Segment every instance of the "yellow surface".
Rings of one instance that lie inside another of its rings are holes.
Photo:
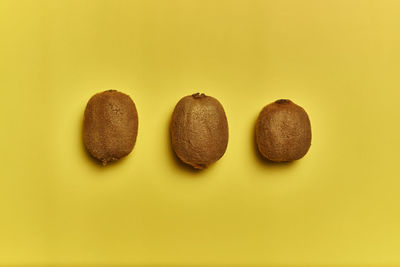
[[[400,173],[399,169],[400,131],[399,113],[400,83],[400,1],[375,0],[231,1],[208,0],[154,1],[11,1],[0,0],[0,62],[1,112],[0,235],[0,265],[50,264],[67,266],[126,265],[152,265],[225,266],[229,265],[306,266],[400,265]],[[193,172],[179,164],[174,158],[169,145],[168,126],[173,108],[181,97],[199,91],[214,96],[224,105],[230,126],[230,139],[225,156],[210,168],[200,173]],[[111,88],[121,90],[134,98],[139,114],[139,134],[133,153],[118,163],[103,168],[95,164],[85,152],[81,142],[81,125],[85,104],[93,94]],[[253,140],[255,119],[263,106],[279,98],[289,98],[306,109],[310,116],[313,132],[312,146],[305,158],[292,164],[266,165],[257,155]]]

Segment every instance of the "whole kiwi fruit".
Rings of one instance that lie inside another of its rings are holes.
[[[182,98],[177,104],[173,112],[170,128],[172,148],[180,160],[196,169],[203,169],[216,161],[222,157],[226,150],[228,142],[228,124],[225,112],[220,102],[216,99],[210,96],[203,94],[197,93]]]
[[[110,162],[115,161],[129,154],[134,147],[136,141],[138,130],[138,116],[135,104],[129,96],[115,90],[108,90],[94,95],[88,102],[84,113],[83,134],[83,141],[87,150],[94,158],[98,160],[104,165]]]
[[[311,126],[309,118],[304,109],[287,99],[281,99],[264,107],[258,117],[256,124],[256,141],[258,149],[262,156],[267,159],[274,162],[284,162],[296,160],[302,158],[309,150],[311,143]]]

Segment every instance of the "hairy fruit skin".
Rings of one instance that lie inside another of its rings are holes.
[[[129,154],[133,149],[136,141],[138,130],[138,116],[135,104],[129,96],[115,90],[109,90],[94,95],[88,102],[84,113],[83,136],[84,145],[91,156],[98,160],[104,165],[110,162],[115,161]]]
[[[259,152],[265,158],[274,162],[286,162],[300,159],[307,153],[311,145],[311,126],[309,118],[304,109],[291,101],[286,99],[281,99],[264,107],[258,117],[256,125],[256,141]]]
[[[227,118],[223,107],[218,100],[212,97],[197,93],[189,96],[183,97],[177,104],[173,112],[170,128],[172,148],[180,160],[196,169],[203,169],[215,162],[223,156],[227,147],[229,134]]]

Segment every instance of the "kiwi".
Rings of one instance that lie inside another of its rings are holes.
[[[98,160],[104,165],[110,162],[115,161],[129,154],[134,147],[136,141],[138,129],[138,116],[135,104],[129,96],[115,90],[109,90],[94,95],[88,102],[84,113],[83,136],[83,141],[87,150],[94,158]]]
[[[296,160],[302,158],[309,150],[311,143],[311,127],[309,118],[304,109],[291,101],[286,99],[281,99],[264,107],[258,117],[256,125],[256,141],[258,149],[262,156],[271,161],[276,162],[284,162]]]
[[[196,169],[203,169],[215,162],[223,156],[226,150],[228,142],[228,124],[225,112],[222,106],[218,100],[210,96],[203,94],[197,93],[192,95],[184,97],[178,102],[173,112],[170,128],[172,148],[180,160]]]

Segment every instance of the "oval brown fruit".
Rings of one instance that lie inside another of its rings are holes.
[[[228,142],[228,124],[225,112],[222,106],[218,100],[212,97],[197,93],[189,96],[183,97],[177,104],[173,113],[170,127],[172,148],[181,161],[197,169],[203,169],[216,161],[222,157],[226,150]]]
[[[94,95],[88,102],[84,113],[83,136],[84,145],[89,153],[96,159],[100,161],[104,165],[112,161],[115,161],[129,154],[132,150],[136,141],[138,129],[138,114],[134,103],[128,95],[114,90],[109,90]]]
[[[286,99],[281,99],[264,107],[258,117],[256,125],[256,141],[258,149],[262,156],[271,161],[276,162],[284,162],[296,160],[302,158],[308,151],[311,144],[311,127],[309,117],[303,108]]]

